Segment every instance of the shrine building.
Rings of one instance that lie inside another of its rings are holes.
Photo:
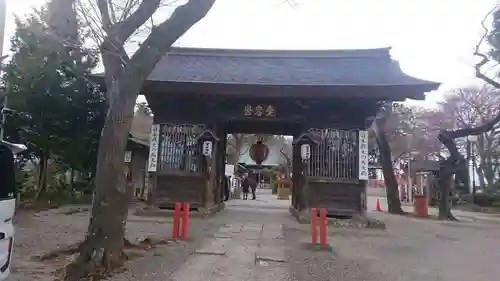
[[[353,50],[248,50],[174,48],[158,64],[143,86],[142,92],[154,114],[154,121],[148,169],[151,183],[150,202],[160,208],[171,208],[175,202],[188,202],[200,212],[216,212],[225,206],[220,196],[226,160],[226,135],[233,133],[288,135],[293,136],[291,213],[298,217],[308,217],[309,208],[326,208],[329,215],[363,215],[366,211],[366,185],[368,178],[368,157],[367,128],[384,101],[403,101],[408,98],[422,100],[425,93],[438,88],[438,83],[414,78],[402,72],[397,61],[391,58],[389,48]],[[301,153],[302,145],[308,145],[310,153],[306,159]]]

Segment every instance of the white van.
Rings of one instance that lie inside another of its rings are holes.
[[[27,149],[26,146],[2,141],[0,144],[0,281],[2,281],[6,279],[10,273],[10,269],[14,240],[14,232],[13,219],[16,205],[15,184],[14,155]]]

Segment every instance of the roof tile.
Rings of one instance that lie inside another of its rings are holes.
[[[399,67],[399,63],[391,58],[388,48],[361,50],[241,50],[184,48],[183,48],[175,48],[162,59],[148,78],[151,81],[187,82],[204,83],[267,85],[301,85],[324,86],[378,86],[401,85],[419,85],[434,84],[434,82],[418,79],[405,74]]]

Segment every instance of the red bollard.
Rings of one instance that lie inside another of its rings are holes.
[[[172,238],[174,239],[178,239],[179,237],[180,218],[181,204],[180,202],[176,202],[174,206],[174,214],[173,221]]]
[[[312,234],[311,241],[311,242],[314,247],[317,243],[317,212],[316,208],[311,208],[311,236]]]
[[[185,240],[187,239],[189,227],[189,212],[190,204],[188,203],[184,203],[183,208],[183,214],[181,236],[182,239]]]
[[[322,248],[326,250],[327,242],[326,228],[327,224],[327,215],[326,208],[321,208],[320,213],[320,243]]]

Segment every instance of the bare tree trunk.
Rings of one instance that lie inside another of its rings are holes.
[[[133,191],[125,183],[125,176],[123,171],[124,165],[123,161],[127,139],[133,117],[135,102],[137,97],[135,93],[121,93],[121,99],[114,99],[110,106],[100,140],[95,185],[100,188],[95,188],[93,206],[87,236],[81,247],[80,254],[76,260],[67,267],[66,281],[76,281],[90,273],[97,274],[110,271],[122,265],[125,257],[124,250],[124,230],[129,203]],[[121,89],[114,88],[110,90],[116,92],[111,95],[116,96]]]
[[[75,261],[66,267],[65,281],[77,281],[88,275],[97,275],[95,279],[102,277],[123,264],[124,258],[124,229],[129,205],[133,191],[125,184],[124,163],[125,147],[133,118],[136,99],[144,82],[158,63],[184,33],[207,14],[216,0],[190,0],[176,8],[169,18],[151,29],[150,34],[130,58],[125,51],[125,43],[145,22],[149,20],[162,4],[162,0],[140,1],[134,12],[120,22],[113,22],[110,7],[112,1],[98,0],[97,4],[102,22],[102,27],[106,34],[100,46],[105,72],[104,79],[106,84],[109,107],[100,139],[95,182],[94,200],[88,232],[85,240],[81,246],[79,255]]]
[[[35,193],[34,201],[37,201],[44,192],[46,191],[47,187],[48,166],[49,152],[45,149],[44,149],[41,154],[40,160],[39,171],[38,179],[37,186],[38,184],[36,195]]]
[[[235,152],[230,162],[230,163],[235,164],[237,164],[238,161],[240,156],[242,156],[242,154],[241,150],[244,143],[244,134],[240,134],[234,133],[235,134],[231,134],[233,141],[232,145]]]
[[[476,171],[478,175],[479,183],[480,187],[484,188],[486,185],[485,176],[483,171],[483,167],[482,166],[478,166]]]
[[[438,183],[440,191],[440,198],[438,206],[439,208],[439,212],[438,219],[443,220],[456,220],[452,213],[451,214],[450,195],[452,181],[453,169],[453,164],[451,164],[449,159],[442,161],[440,169],[440,174],[438,179]]]
[[[386,189],[386,193],[388,205],[388,212],[392,214],[402,214],[404,213],[401,207],[401,203],[399,199],[398,188],[398,184],[394,172],[391,159],[391,154],[389,145],[384,131],[377,138],[377,143],[379,147],[382,168]]]
[[[74,187],[74,182],[75,170],[72,168],[71,167],[69,172],[70,172],[69,188],[72,192]]]
[[[465,159],[459,152],[454,140],[455,138],[467,136],[469,134],[459,135],[462,133],[466,133],[467,130],[459,130],[455,131],[443,131],[439,133],[438,138],[447,149],[451,155],[446,159],[441,161],[438,181],[440,192],[439,213],[438,218],[442,220],[456,220],[456,219],[451,212],[450,196],[452,177],[455,172],[455,174],[459,181],[463,183],[467,189],[469,189],[468,176],[468,171]]]
[[[493,164],[493,159],[492,154],[494,151],[493,145],[495,141],[495,136],[490,132],[488,133],[484,133],[479,136],[477,141],[472,159],[476,160],[476,155],[480,156],[479,157],[479,167],[477,167],[476,161],[472,162],[474,169],[479,175],[480,186],[492,186],[495,181],[495,176]]]
[[[379,150],[380,156],[380,160],[382,167],[386,189],[386,193],[388,206],[388,212],[392,214],[405,214],[401,207],[401,203],[399,199],[398,188],[398,184],[394,173],[391,154],[391,150],[385,133],[385,129],[386,117],[376,118],[374,122],[375,122],[375,130],[376,140]]]

